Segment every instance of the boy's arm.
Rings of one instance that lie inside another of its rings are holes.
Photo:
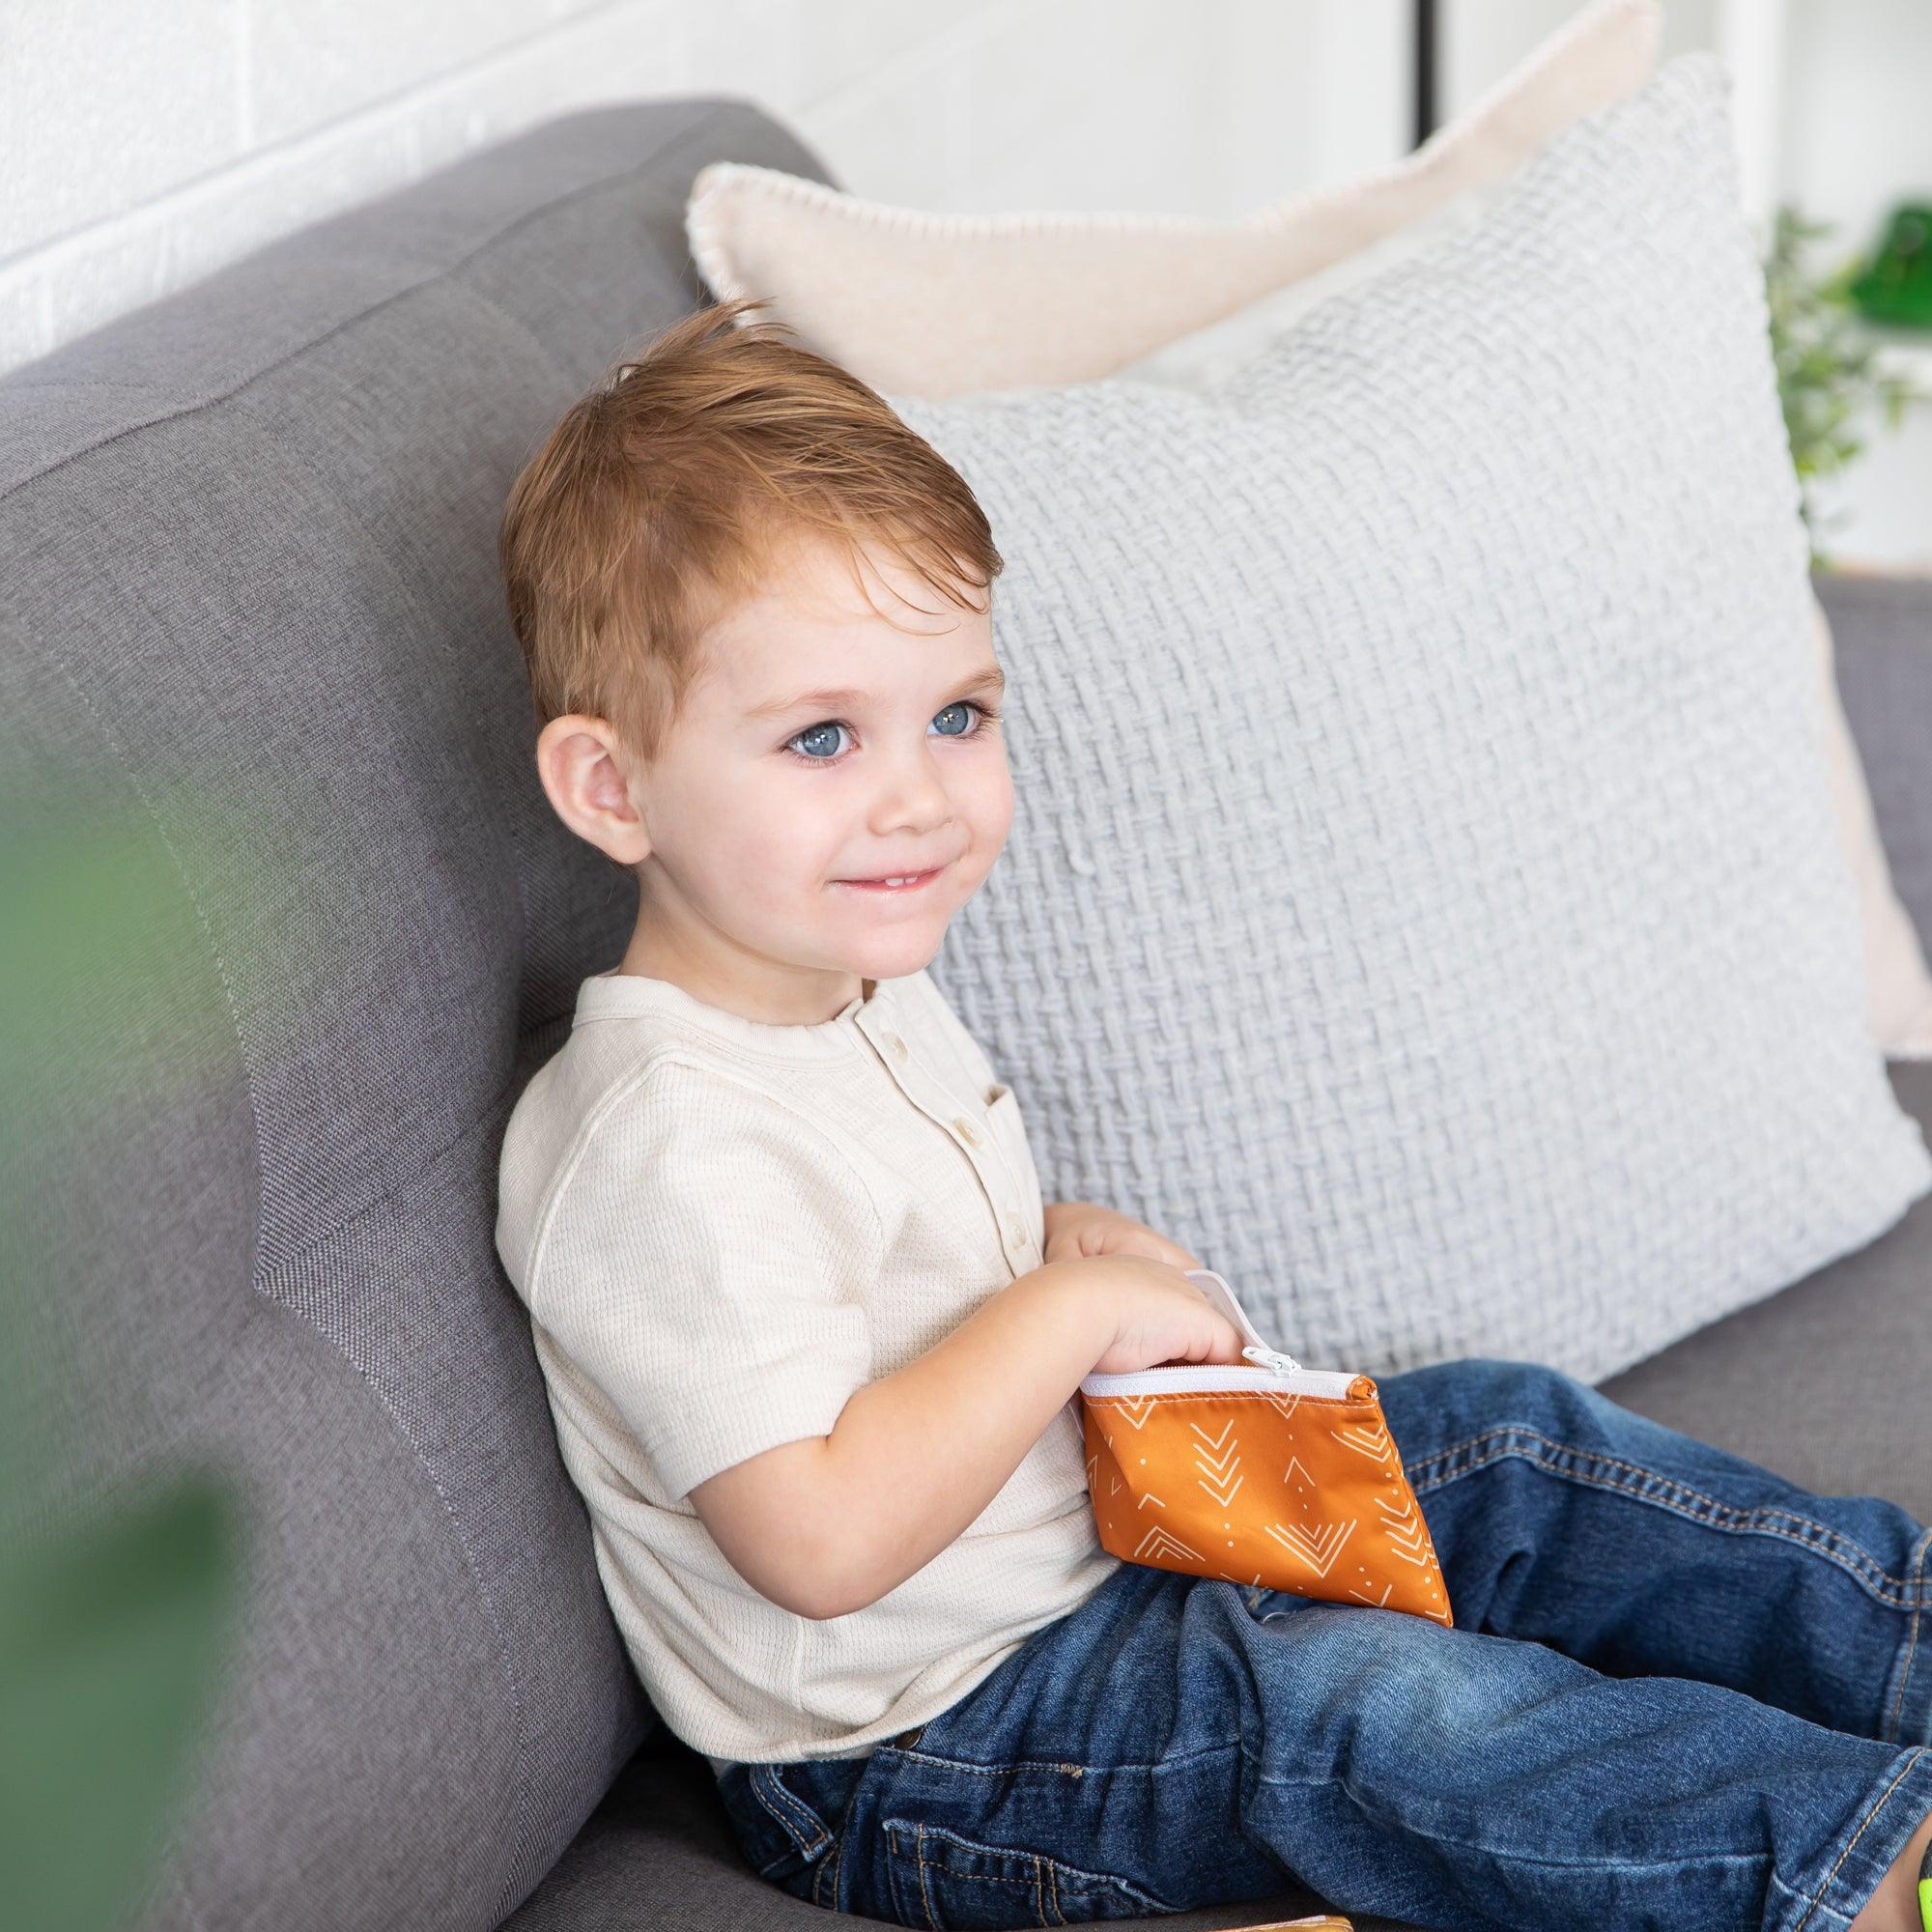
[[[1045,1204],[1043,1211],[1044,1230],[1043,1260],[1050,1262],[1080,1256],[1090,1257],[1115,1253],[1141,1254],[1183,1270],[1200,1269],[1204,1264],[1187,1250],[1138,1220],[1095,1203],[1071,1201]]]
[[[853,1393],[829,1435],[785,1442],[717,1472],[689,1491],[693,1507],[734,1569],[764,1595],[793,1612],[817,1619],[841,1615],[873,1603],[946,1548],[985,1508],[1114,1339],[1117,1319],[1094,1263],[1050,1263],[1011,1282],[917,1360]]]

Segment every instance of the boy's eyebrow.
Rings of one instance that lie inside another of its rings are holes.
[[[870,694],[851,687],[816,690],[772,700],[748,708],[747,718],[764,718],[782,715],[807,706],[832,708],[859,706],[869,701]],[[993,664],[974,674],[956,688],[956,697],[984,693],[998,695],[1003,692],[1006,683],[1003,668]]]

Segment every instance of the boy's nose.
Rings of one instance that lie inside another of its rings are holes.
[[[930,835],[955,815],[950,793],[931,753],[921,753],[909,766],[896,769],[894,776],[883,786],[871,817],[875,828],[903,827]]]

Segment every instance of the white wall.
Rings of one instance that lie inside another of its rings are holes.
[[[699,93],[749,95],[794,128],[847,189],[880,199],[955,210],[1113,207],[1219,214],[1367,171],[1408,147],[1407,0],[0,0],[0,370],[19,364],[294,227],[411,180],[531,123],[594,101]],[[1668,0],[1663,54],[1722,42],[1728,11],[1786,8],[1774,185],[1845,226],[1843,246],[1862,245],[1885,205],[1911,185],[1932,190],[1932,122],[1918,100],[1932,67],[1932,11],[1923,0]],[[1846,556],[1932,569],[1932,409],[1875,451],[1837,497],[1857,518],[1839,543]],[[1443,0],[1445,109],[1465,104],[1571,14],[1577,0]]]
[[[855,193],[957,210],[1031,205],[1226,211],[1402,152],[1401,0],[0,0],[0,368],[16,365],[298,225],[403,183],[535,121],[601,100],[706,92],[751,95],[793,127]],[[1349,69],[1339,86],[1316,90],[1312,77],[1337,64]]]

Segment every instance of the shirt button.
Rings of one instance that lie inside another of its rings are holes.
[[[906,1059],[908,1050],[902,1038],[895,1034],[888,1032],[885,1036],[886,1042],[894,1055],[902,1061]]]
[[[1030,1239],[1022,1223],[1017,1218],[1008,1222],[1008,1236],[1015,1246],[1024,1249],[1030,1246]]]
[[[978,1144],[979,1136],[971,1122],[964,1117],[956,1117],[952,1122],[953,1129],[957,1136],[969,1146]]]

